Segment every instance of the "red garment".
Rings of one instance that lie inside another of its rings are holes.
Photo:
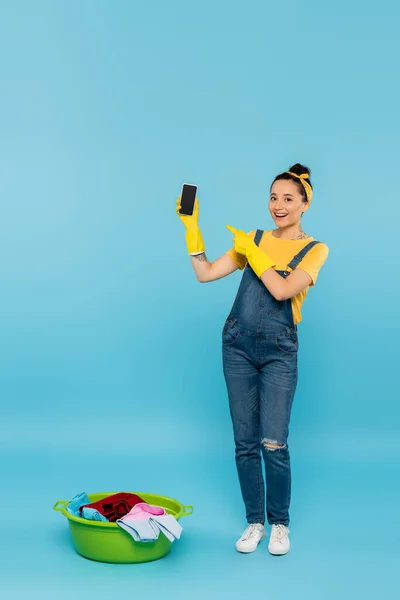
[[[145,501],[136,494],[126,493],[118,493],[104,498],[96,502],[82,506],[80,510],[84,508],[92,508],[98,511],[111,522],[114,522],[129,513],[135,505]]]

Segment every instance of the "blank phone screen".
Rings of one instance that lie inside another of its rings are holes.
[[[180,214],[187,215],[192,215],[193,213],[197,190],[197,186],[193,185],[189,185],[185,184],[182,189],[181,202]]]

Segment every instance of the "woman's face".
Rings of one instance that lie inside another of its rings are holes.
[[[287,227],[298,224],[300,221],[302,213],[308,209],[309,204],[303,200],[303,196],[299,193],[298,185],[294,182],[290,180],[279,180],[274,182],[271,191],[269,205],[269,210],[274,221],[277,227]]]

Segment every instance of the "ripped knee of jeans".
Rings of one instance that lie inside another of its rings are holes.
[[[273,452],[279,450],[283,450],[287,448],[287,444],[279,444],[277,440],[272,440],[265,438],[261,440],[261,443],[266,450],[269,451]]]

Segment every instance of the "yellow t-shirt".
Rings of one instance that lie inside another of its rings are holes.
[[[276,264],[275,270],[285,270],[290,262],[298,252],[315,238],[310,237],[300,240],[284,240],[274,237],[272,230],[264,232],[259,246]],[[297,268],[301,268],[311,277],[312,281],[311,286],[315,285],[320,270],[328,257],[329,249],[327,245],[322,243],[318,243],[311,249],[299,264]],[[294,321],[295,325],[302,320],[301,309],[302,305],[307,295],[309,286],[303,290],[303,291],[291,298]],[[246,265],[246,257],[235,252],[234,248],[226,252],[238,266],[242,270]],[[254,239],[256,231],[253,231],[249,233]]]

